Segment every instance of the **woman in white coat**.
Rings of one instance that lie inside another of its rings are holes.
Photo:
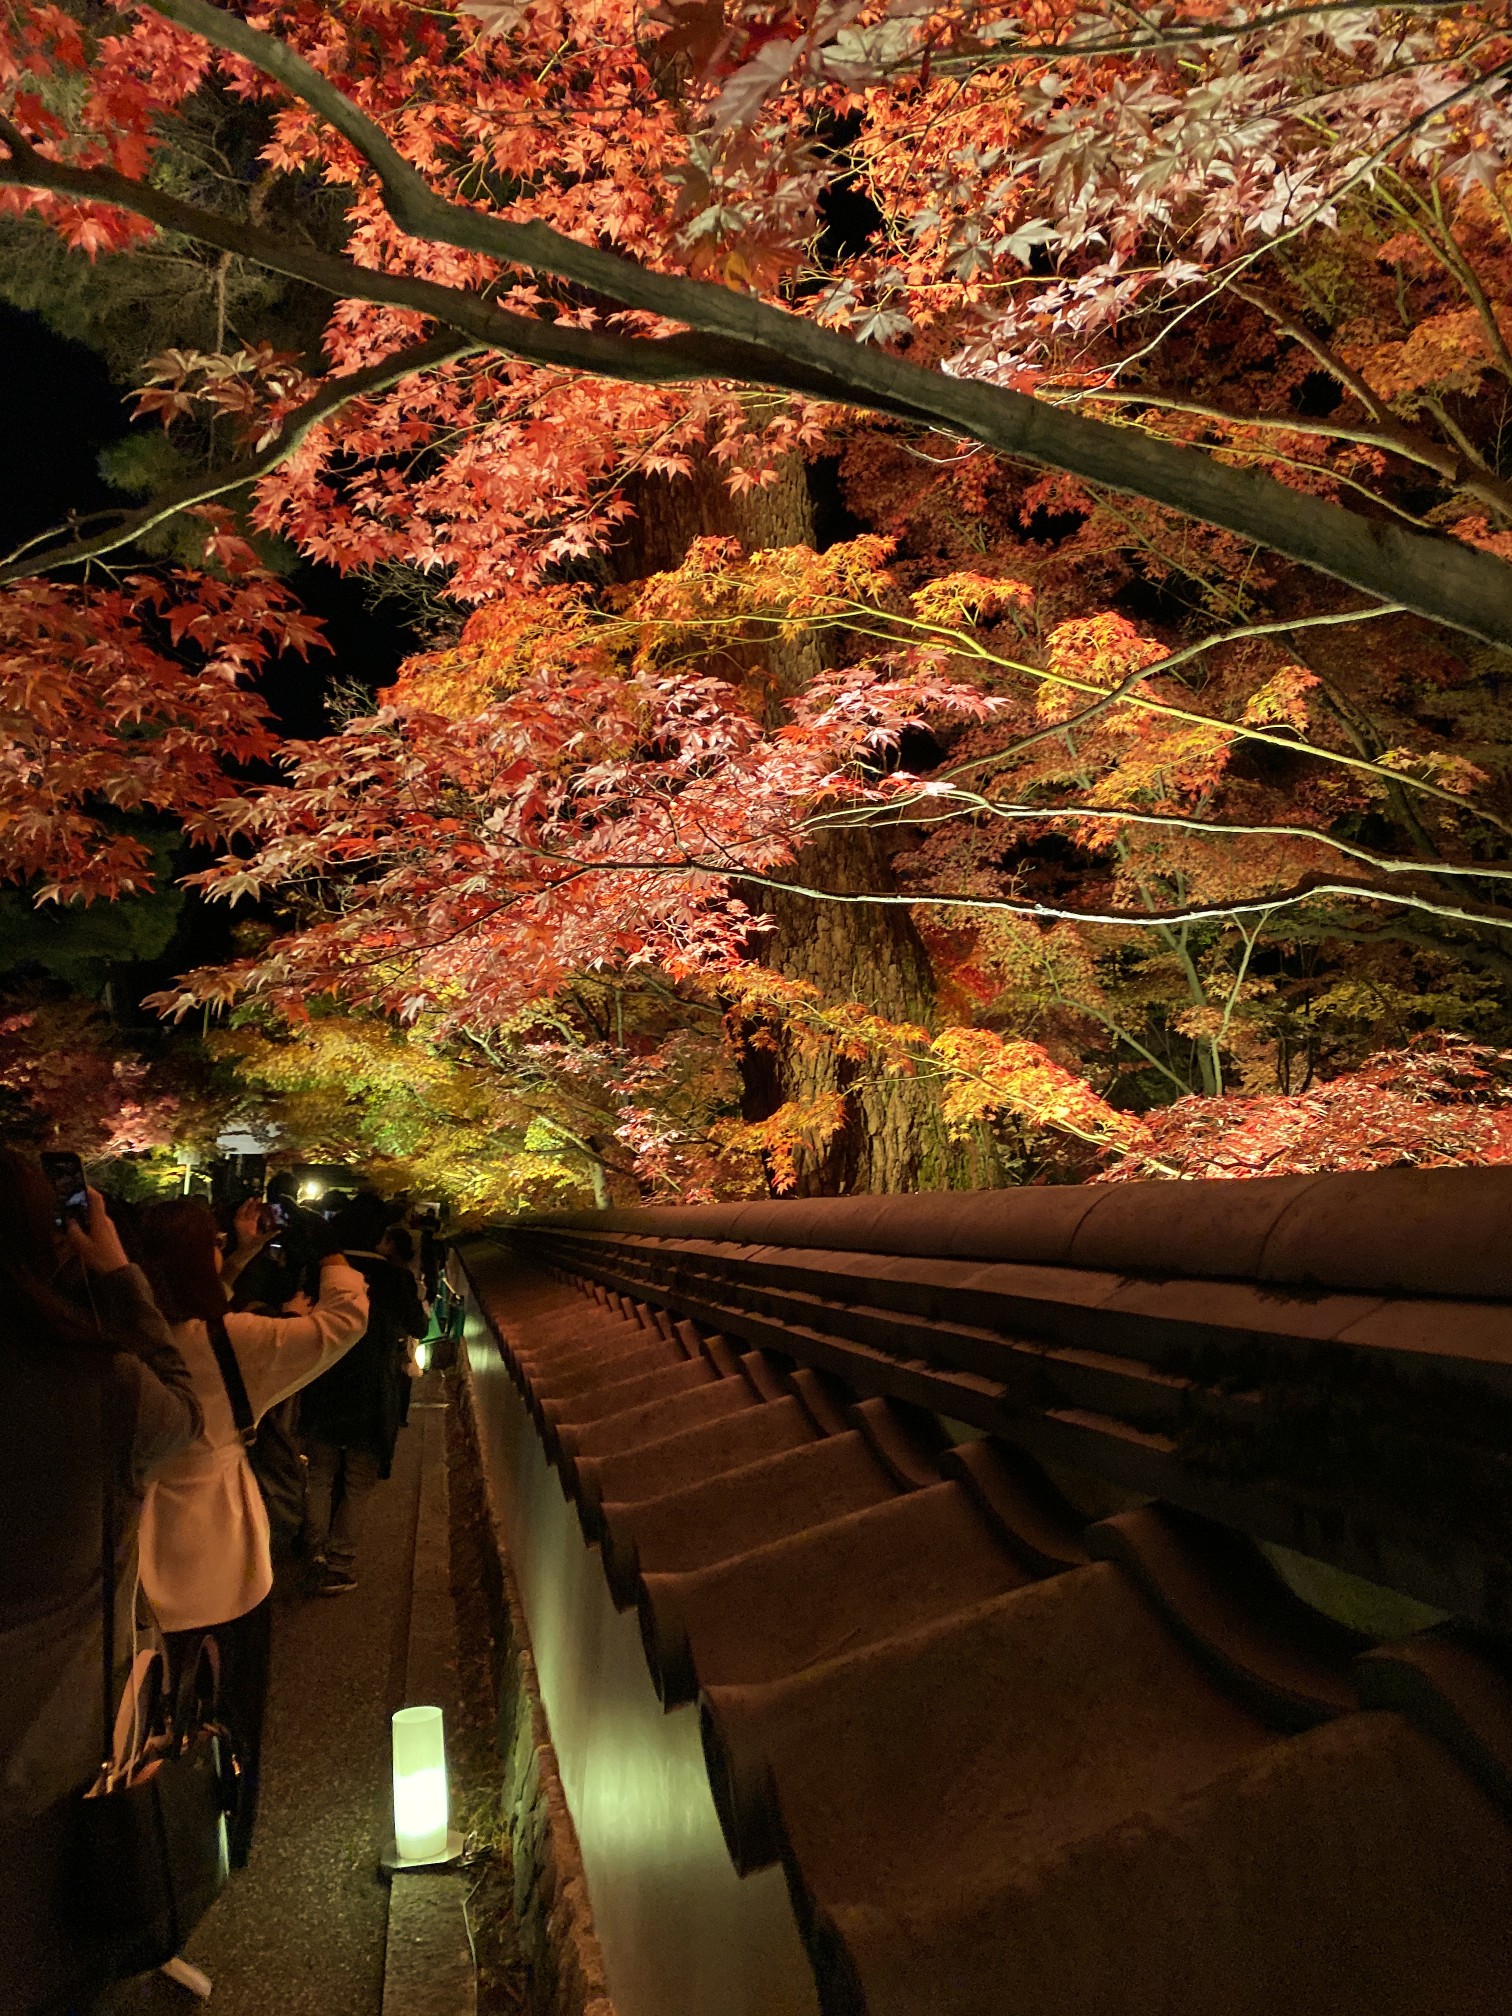
[[[279,1317],[227,1310],[219,1232],[209,1207],[193,1199],[156,1206],[143,1214],[136,1238],[141,1262],[187,1368],[204,1417],[204,1430],[189,1448],[161,1469],[147,1491],[141,1526],[141,1580],[167,1642],[174,1685],[208,1634],[219,1646],[222,1710],[241,1762],[241,1800],[230,1831],[233,1866],[245,1865],[256,1813],[259,1752],[270,1656],[273,1571],[267,1511],[236,1423],[211,1339],[211,1328],[223,1323],[255,1420],[318,1376],[363,1336],[369,1307],[364,1280],[338,1252],[321,1261],[319,1298],[307,1314]],[[238,1247],[225,1271],[244,1264],[263,1244],[255,1200],[236,1216]]]

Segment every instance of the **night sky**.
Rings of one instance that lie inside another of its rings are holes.
[[[8,554],[20,541],[61,522],[70,509],[86,511],[108,506],[113,499],[97,474],[96,461],[102,448],[125,433],[125,409],[103,363],[82,346],[55,335],[35,316],[0,303],[0,550]]]

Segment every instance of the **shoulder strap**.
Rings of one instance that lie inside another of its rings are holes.
[[[255,1434],[255,1418],[239,1364],[223,1318],[218,1316],[207,1320],[208,1335],[231,1407],[235,1427],[244,1444],[250,1444]]]
[[[102,1722],[100,1755],[102,1776],[110,1770],[114,1746],[114,1647],[116,1612],[116,1497],[115,1450],[111,1430],[114,1414],[111,1367],[100,1382],[101,1451],[102,1460],[101,1487]]]

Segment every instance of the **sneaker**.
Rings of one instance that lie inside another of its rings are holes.
[[[322,1596],[333,1596],[353,1591],[358,1586],[356,1574],[351,1570],[338,1566],[327,1564],[321,1572],[315,1587],[315,1594]]]

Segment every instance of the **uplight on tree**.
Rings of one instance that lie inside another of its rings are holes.
[[[401,1862],[425,1862],[437,1860],[447,1855],[449,1806],[442,1709],[434,1706],[414,1706],[396,1711],[392,1719],[394,1822],[397,1855]]]

